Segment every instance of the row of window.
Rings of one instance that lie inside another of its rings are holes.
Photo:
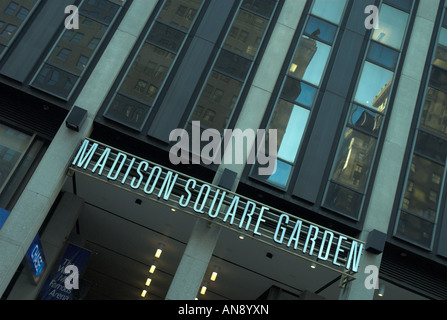
[[[29,17],[31,12],[35,9],[40,1],[38,0],[17,0],[13,1],[3,1],[0,4],[0,58],[3,56],[7,49],[12,43],[19,30],[23,27]]]
[[[282,80],[282,88],[269,122],[267,130],[274,129],[277,133],[277,170],[272,176],[257,175],[257,170],[252,170],[252,176],[271,184],[282,188],[286,188],[294,167],[297,156],[307,125],[310,114],[313,109],[320,85],[325,73],[326,68],[338,30],[347,2],[343,0],[335,1],[315,0],[313,4],[302,34],[296,47],[291,50],[295,51],[293,58],[289,63],[287,75]]]
[[[405,188],[402,196],[401,209],[398,215],[394,232],[396,236],[428,249],[432,249],[435,237],[436,226],[439,222],[443,185],[445,178],[445,172],[447,156],[447,24],[445,20],[440,29],[432,63],[428,83],[425,87],[425,97],[421,107],[419,118],[418,127],[415,133],[415,139],[405,183]]]
[[[180,0],[176,1],[166,1],[163,6],[135,58],[121,82],[117,91],[105,112],[105,117],[137,130],[141,130],[166,80],[190,30],[204,1],[200,0]]]
[[[359,220],[362,210],[363,202],[374,162],[379,139],[382,131],[382,125],[390,110],[389,100],[394,80],[396,68],[404,41],[412,7],[412,0],[384,0],[379,8],[380,16],[380,28],[373,30],[372,34],[351,104],[339,142],[324,200],[324,206],[349,217]]]
[[[63,29],[56,44],[47,56],[44,62],[31,82],[32,86],[66,100],[68,100],[78,84],[87,67],[97,53],[100,44],[106,35],[111,30],[111,25],[117,16],[125,2],[120,0],[83,0],[79,6],[79,29]]]

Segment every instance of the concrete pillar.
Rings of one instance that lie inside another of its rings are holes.
[[[366,241],[369,233],[375,229],[386,234],[389,226],[402,165],[407,144],[422,78],[423,72],[434,27],[434,23],[439,5],[439,0],[421,0],[418,9],[398,86],[394,103],[379,163],[362,233],[358,239]],[[365,288],[365,280],[371,274],[364,272],[366,265],[373,265],[380,268],[382,254],[377,255],[365,252],[361,260],[356,280],[352,281],[345,289],[341,291],[340,299],[353,300],[372,300],[374,296],[374,290]]]
[[[47,276],[49,275],[54,264],[58,262],[58,258],[67,238],[68,238],[84,205],[84,200],[71,193],[65,193],[55,211],[52,218],[41,237],[41,242],[47,265],[41,280],[37,285],[33,283],[28,268],[23,269],[14,287],[8,297],[8,300],[31,300],[36,299]]]
[[[97,65],[74,104],[88,111],[88,116],[79,132],[75,132],[62,125],[13,209],[0,232],[0,296],[3,294],[31,243],[37,233],[61,189],[66,177],[67,169],[72,156],[82,140],[91,133],[94,119],[104,100],[152,12],[157,2],[156,0],[134,0],[127,13],[114,34]]]
[[[277,81],[291,42],[302,14],[305,5],[305,1],[286,0],[263,57],[235,127],[242,130],[249,129],[255,130],[259,128],[269,101],[272,92]],[[219,236],[221,227],[198,219],[168,292],[166,300],[192,300],[196,297]],[[237,174],[236,180],[231,190],[235,191],[246,163],[245,154],[243,164],[237,164],[225,163],[220,165],[213,182],[214,186],[218,184],[224,170],[229,169]],[[256,141],[247,141],[247,148],[251,149]]]

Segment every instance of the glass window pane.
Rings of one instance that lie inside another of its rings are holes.
[[[442,177],[444,176],[444,167],[422,157],[415,155],[413,158],[407,182],[405,196],[406,201],[403,204],[403,208],[428,220],[434,222],[435,220],[441,188]]]
[[[204,90],[194,110],[190,121],[201,121],[201,126],[215,129],[223,133],[223,131],[226,127],[228,120],[232,112],[242,87],[242,83],[229,77],[215,71],[212,71]],[[203,112],[196,112],[197,107],[199,110],[203,110]]]
[[[24,22],[29,15],[29,13],[34,7],[37,3],[37,0],[16,0],[14,1],[2,1],[2,4],[0,6],[0,43],[6,46],[8,46],[10,42],[19,28]]]
[[[361,129],[376,136],[378,136],[381,125],[383,116],[379,114],[367,109],[357,105],[352,105],[350,115],[348,119],[348,124],[355,128]]]
[[[232,51],[250,59],[254,59],[262,39],[268,23],[268,20],[244,10],[240,9],[226,39],[223,47]]]
[[[418,133],[415,151],[431,158],[442,163],[445,163],[447,154],[447,141],[444,140],[422,131],[419,131]]]
[[[327,192],[325,199],[325,206],[330,209],[346,214],[354,218],[357,218],[359,214],[362,201],[362,195],[358,193],[334,183],[330,183]]]
[[[431,247],[432,238],[433,236],[434,224],[430,222],[420,218],[412,214],[404,212],[401,212],[397,229],[397,235],[402,237],[407,240],[413,241],[427,248]]]
[[[165,23],[176,27],[185,31],[189,30],[192,23],[195,18],[203,0],[179,0],[177,1],[170,1],[166,2],[163,8],[157,19]]]
[[[384,4],[380,7],[380,28],[374,30],[372,38],[376,41],[382,43],[398,50],[400,50],[402,45],[409,14]]]
[[[447,93],[437,90],[431,87],[428,87],[425,100],[421,118],[420,123],[420,127],[428,131],[432,132],[445,138],[447,138]]]
[[[107,24],[111,23],[119,8],[119,5],[113,3],[106,0],[90,0],[83,3],[79,10],[80,14],[94,19],[100,22]]]
[[[277,129],[277,156],[281,159],[293,163],[297,154],[307,123],[310,111],[298,106],[280,99],[276,107],[268,129]]]
[[[244,81],[249,71],[251,65],[251,61],[236,54],[230,52],[226,50],[222,50],[215,64],[215,69],[232,76],[242,81]]]
[[[291,78],[287,77],[283,88],[281,93],[281,97],[290,101],[295,102],[308,107],[311,108],[315,99],[317,92],[317,88],[316,88],[296,79]]]
[[[332,180],[336,181],[352,188],[360,192],[364,192],[376,146],[377,140],[373,137],[361,133],[351,128],[346,128],[344,132],[340,146],[336,156],[334,170],[332,174]]]
[[[441,28],[437,47],[436,48],[435,56],[433,64],[444,69],[447,69],[447,29],[445,28]]]
[[[308,21],[305,29],[305,33],[309,36],[315,39],[324,41],[330,43],[332,43],[335,37],[337,30],[337,26],[333,25],[315,17],[311,16]]]
[[[149,111],[150,107],[147,106],[136,101],[117,94],[104,115],[110,119],[111,119],[135,129],[140,130],[144,122]]]
[[[161,23],[156,22],[152,28],[148,36],[147,41],[152,43],[165,49],[172,51],[176,53],[179,49],[185,37],[185,33],[182,32]]]
[[[170,69],[176,55],[150,44],[144,43],[119,90],[121,92],[150,104],[152,104]]]
[[[399,52],[393,50],[389,48],[379,44],[373,41],[371,41],[367,57],[368,60],[375,63],[380,64],[389,69],[394,70],[396,66],[398,57],[399,57]]]
[[[243,7],[258,13],[266,17],[270,17],[275,7],[276,1],[274,0],[244,0],[242,4],[242,8]]]
[[[325,0],[315,0],[311,13],[336,24],[339,24],[343,13],[344,8],[346,4],[346,0],[329,1]]]
[[[391,84],[393,79],[393,72],[378,66],[369,62],[365,62],[360,78],[355,96],[355,101],[362,104],[373,108],[381,112],[385,111],[389,96]]]
[[[83,72],[78,68],[77,63],[81,55],[90,59],[94,52],[95,51],[89,48],[89,44],[93,38],[101,39],[104,35],[107,28],[105,25],[98,23],[86,18],[80,17],[80,24],[88,19],[91,23],[88,28],[81,28],[77,31],[69,30],[64,31],[64,34],[53,50],[48,60],[51,64],[79,75]],[[60,56],[61,52],[68,52],[63,60]],[[79,35],[81,30],[84,32],[81,38]],[[86,32],[83,30],[89,30]]]
[[[4,125],[0,123],[0,191],[6,182],[9,176],[13,171],[21,156],[27,149],[31,141],[32,137],[28,135]]]
[[[72,74],[59,69],[49,65],[45,64],[42,68],[32,84],[34,86],[41,89],[52,93],[63,98],[68,98],[71,91],[78,80],[78,76]]]
[[[289,75],[302,79],[314,85],[319,86],[328,60],[331,48],[330,46],[310,38],[303,36],[299,43],[289,71]]]
[[[442,90],[447,91],[447,71],[444,70],[436,67],[433,67],[430,77],[430,84]]]

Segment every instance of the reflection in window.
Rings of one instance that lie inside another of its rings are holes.
[[[447,158],[447,91],[445,71],[446,61],[445,49],[447,44],[447,35],[445,22],[440,29],[437,44],[432,62],[432,71],[429,78],[429,83],[425,90],[425,99],[420,108],[420,116],[418,128],[415,133],[415,142],[412,152],[401,201],[401,209],[397,217],[394,235],[415,244],[431,250],[434,242],[436,225],[439,219],[439,208],[442,197],[441,191],[445,180],[445,169]],[[445,10],[443,17],[447,17]]]
[[[268,26],[273,10],[276,6],[277,0],[246,0],[242,4],[238,11],[234,20],[228,31],[221,50],[215,62],[201,93],[191,114],[189,121],[200,121],[202,128],[212,128],[217,130],[222,133],[227,126],[244,84],[248,76],[250,69],[257,54],[263,38]],[[216,116],[210,122],[210,118],[205,118],[203,113],[196,111],[196,108],[200,108],[205,105],[212,110]]]
[[[270,120],[267,126],[268,130],[275,129],[277,133],[277,170],[272,176],[258,176],[255,169],[250,175],[281,188],[287,187],[306,129],[312,108],[313,108],[332,48],[341,18],[346,2],[342,1],[329,1],[315,0],[311,12],[304,28],[304,33],[298,42],[292,59],[289,63],[287,76],[280,81],[283,81],[280,97],[275,106]]]
[[[36,8],[39,1],[37,0],[22,0],[6,1],[8,0],[0,2],[0,59],[5,51],[6,53],[6,48],[10,46],[16,35],[18,31],[24,24],[29,17],[31,12]]]
[[[298,45],[298,47],[289,70],[289,75],[306,81],[319,87],[322,77],[331,50],[331,46],[328,45],[305,36],[303,36]]]
[[[182,47],[188,32],[198,12],[203,0],[173,0],[165,2],[154,24],[140,48],[113,98],[104,114],[105,117],[137,130],[141,130],[167,78],[176,58]]]
[[[408,13],[402,11],[387,5],[383,4],[380,9],[380,28],[374,30],[372,37],[373,40],[391,47],[397,50],[400,50],[402,45],[406,29],[407,22],[409,17]]]
[[[0,123],[0,208],[11,209],[13,205],[12,200],[18,196],[16,193],[25,176],[41,148],[43,144],[40,140],[34,140],[34,137],[4,125]]]
[[[339,142],[324,200],[324,206],[355,219],[359,219],[362,209],[364,196],[374,162],[378,141],[382,132],[381,128],[390,108],[389,100],[393,86],[394,74],[400,54],[410,16],[409,11],[412,5],[412,0],[396,1],[397,9],[383,3],[380,8],[380,28],[374,30],[370,39],[363,64],[361,73],[358,78],[353,100],[346,118],[345,128]],[[334,205],[334,184],[344,193],[355,192],[355,196],[348,196],[354,200],[355,205]]]
[[[393,73],[390,71],[369,62],[365,62],[358,85],[355,96],[355,101],[364,105],[371,107],[380,112],[384,112],[387,105],[388,99],[393,78]]]
[[[370,169],[372,157],[373,157],[377,140],[370,136],[359,132],[351,128],[347,128],[344,133],[342,141],[335,160],[335,164],[332,175],[332,180],[347,186],[360,192],[364,192]]]
[[[83,1],[79,10],[79,20],[81,27],[77,30],[68,30],[64,28],[57,43],[49,54],[38,72],[32,82],[33,86],[64,99],[68,99],[83,73],[96,53],[98,45],[105,36],[109,29],[110,25],[120,10],[120,6],[113,1],[102,0],[100,1]],[[48,81],[47,75],[50,69],[59,73],[60,77],[59,81]]]

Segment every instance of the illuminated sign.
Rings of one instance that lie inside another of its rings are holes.
[[[171,206],[179,208],[186,212],[201,218],[206,219],[237,232],[243,232],[258,240],[282,249],[318,263],[328,262],[338,271],[347,275],[358,271],[359,262],[364,248],[364,243],[353,238],[296,217],[275,208],[263,204],[232,192],[126,153],[92,140],[86,139],[81,145],[72,162],[71,170],[77,171],[105,181],[149,197],[156,201],[164,202]]]
[[[33,279],[37,284],[43,271],[46,265],[45,259],[41,242],[37,234],[28,250],[25,257],[32,272]]]

